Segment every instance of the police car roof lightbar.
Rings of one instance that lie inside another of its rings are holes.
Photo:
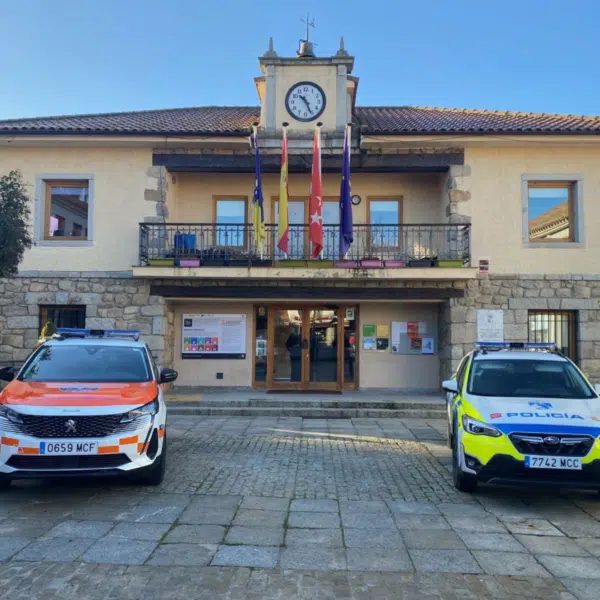
[[[66,338],[131,338],[137,341],[142,333],[138,330],[116,329],[112,330],[106,329],[65,328],[57,328],[57,333],[59,337]]]
[[[539,350],[553,352],[558,350],[557,344],[552,342],[548,343],[530,342],[485,342],[479,341],[475,343],[475,347],[480,350]]]

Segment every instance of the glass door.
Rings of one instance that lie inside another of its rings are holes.
[[[343,371],[346,360],[344,321],[339,319],[343,311],[338,307],[305,306],[269,307],[268,313],[267,354],[266,364],[267,378],[267,388],[274,389],[304,390],[315,389],[341,389],[344,377]]]
[[[267,383],[268,387],[284,389],[300,389],[303,384],[303,309],[296,309],[270,308],[269,321],[269,336],[272,340],[267,361],[267,370],[268,374]]]

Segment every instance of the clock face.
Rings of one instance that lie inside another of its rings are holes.
[[[326,101],[326,97],[321,87],[314,83],[305,81],[297,83],[288,91],[285,102],[287,111],[297,120],[307,122],[317,119],[324,112]]]

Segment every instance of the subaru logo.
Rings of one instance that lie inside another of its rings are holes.
[[[560,440],[558,437],[552,436],[548,436],[543,438],[543,440],[546,445],[554,446],[560,444]]]
[[[65,425],[66,433],[76,433],[76,422],[72,419],[70,419],[66,421],[64,425]]]

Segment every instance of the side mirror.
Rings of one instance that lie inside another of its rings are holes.
[[[458,393],[458,382],[455,380],[447,380],[442,383],[442,389],[447,392],[454,393]]]
[[[159,383],[167,383],[174,382],[178,377],[178,372],[172,369],[163,368],[160,373]]]
[[[7,367],[0,369],[0,380],[10,382],[14,379],[15,375],[15,371],[14,367]]]

